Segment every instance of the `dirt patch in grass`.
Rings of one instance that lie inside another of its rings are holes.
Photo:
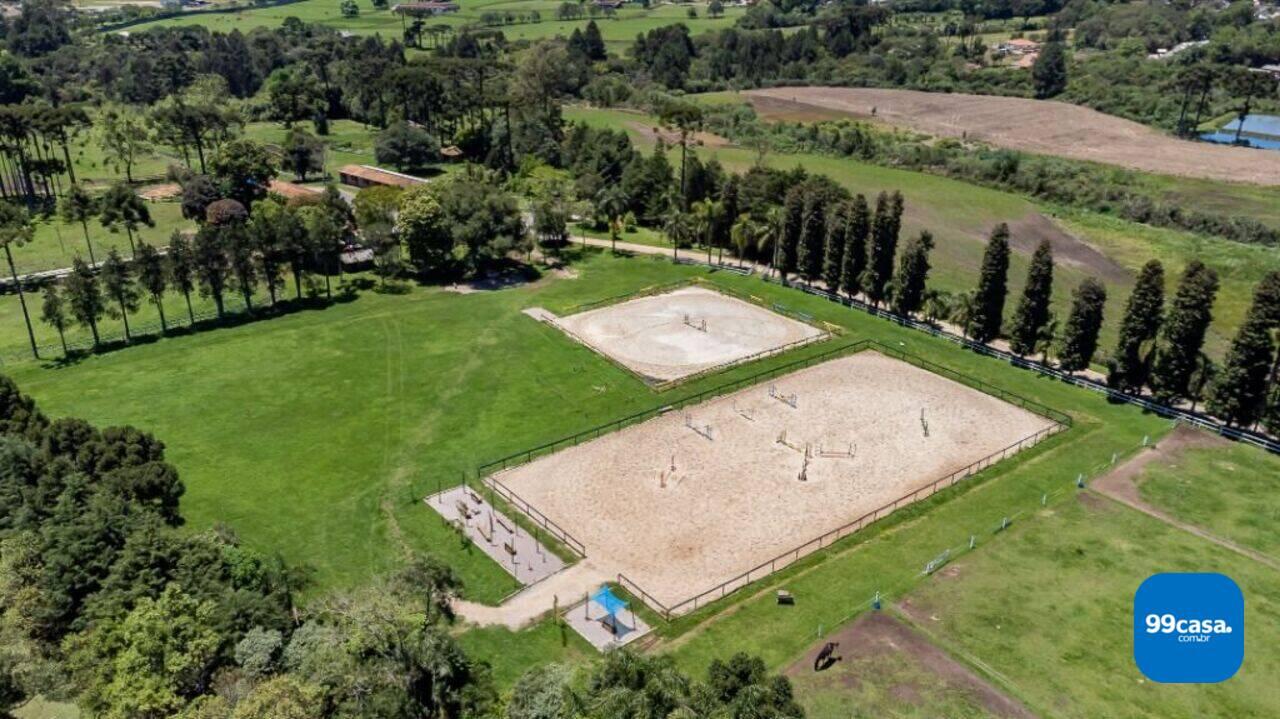
[[[1032,212],[1017,220],[1009,223],[1011,244],[1016,249],[1030,255],[1042,241],[1048,241],[1052,247],[1055,263],[1076,268],[1105,282],[1116,284],[1127,284],[1131,278],[1129,272],[1094,246],[1062,229],[1049,218],[1038,212]]]
[[[1230,446],[1228,440],[1181,424],[1156,446],[1146,450],[1090,484],[1091,489],[1137,510],[1233,551],[1280,570],[1280,563],[1267,555],[1218,535],[1204,528],[1181,520],[1142,498],[1138,481],[1147,467],[1153,464],[1173,464],[1186,450]]]
[[[780,98],[853,117],[870,118],[883,122],[938,136],[964,138],[1029,152],[1109,164],[1161,174],[1270,185],[1280,184],[1280,153],[1181,140],[1141,124],[1071,104],[1022,98],[936,93],[889,89],[814,87],[781,87],[744,92],[753,103],[759,98]]]
[[[1146,504],[1139,495],[1137,480],[1148,466],[1154,463],[1165,464],[1172,462],[1188,449],[1230,446],[1230,441],[1184,425],[1179,425],[1175,430],[1159,441],[1157,445],[1144,451],[1132,459],[1123,463],[1114,470],[1093,481],[1090,486],[1096,491],[1131,504]]]
[[[988,716],[1018,719],[1030,719],[1035,716],[1019,702],[1005,694],[933,644],[926,636],[888,614],[874,611],[864,615],[843,629],[814,644],[803,658],[791,665],[785,672],[802,689],[811,682],[816,658],[826,642],[839,642],[836,652],[843,659],[824,671],[832,674],[824,682],[856,690],[865,682],[877,681],[887,674],[877,670],[878,665],[898,666],[904,663],[911,669],[908,673],[892,672],[895,677],[916,677],[916,680],[893,681],[885,690],[894,702],[919,706],[929,700],[929,694],[960,695],[968,703],[981,707]]]

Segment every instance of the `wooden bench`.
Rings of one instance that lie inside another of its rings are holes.
[[[778,605],[795,605],[795,598],[788,590],[778,590],[776,594],[776,600]]]

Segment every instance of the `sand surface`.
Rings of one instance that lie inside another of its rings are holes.
[[[681,379],[710,369],[743,361],[798,342],[823,338],[826,334],[817,328],[744,301],[701,287],[685,287],[668,293],[640,298],[556,319],[554,323],[594,349],[639,374],[660,381]]]
[[[1011,445],[1052,425],[1051,421],[973,389],[876,352],[866,351],[807,368],[767,383],[668,414],[494,475],[499,480],[583,543],[592,563],[609,573],[621,572],[669,607]],[[805,482],[799,479],[807,448],[810,454]],[[795,407],[769,394],[771,385],[778,396],[795,397]],[[920,418],[923,409],[928,435]]]

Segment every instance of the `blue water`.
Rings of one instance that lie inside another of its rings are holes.
[[[1244,121],[1244,132],[1270,136],[1275,139],[1280,140],[1280,116],[1249,114]],[[1234,133],[1240,123],[1238,117],[1224,125],[1220,130]]]
[[[1262,149],[1280,150],[1280,116],[1249,114],[1244,120],[1242,142],[1247,142],[1250,147]],[[1230,144],[1234,143],[1236,131],[1241,124],[1238,118],[1229,122],[1217,131],[1201,134],[1200,139],[1211,142]]]
[[[1259,149],[1280,150],[1280,139],[1272,140],[1246,136],[1241,136],[1242,143],[1248,143],[1248,146]],[[1217,132],[1201,134],[1200,139],[1206,141],[1224,144],[1233,144],[1235,137],[1235,132],[1227,132],[1219,131]]]

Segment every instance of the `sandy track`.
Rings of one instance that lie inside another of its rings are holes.
[[[674,412],[501,473],[496,477],[583,543],[593,564],[610,573],[622,572],[668,607],[715,586],[759,564],[1052,425],[1050,421],[968,387],[874,352],[868,351],[817,365],[773,380],[780,394],[796,394],[796,409],[768,395],[768,383],[687,408],[697,427],[711,426],[711,439],[685,426],[685,412]],[[817,458],[810,461],[807,481],[798,481],[804,453],[776,442],[783,429],[793,446],[844,450],[853,444],[853,458]],[[920,418],[924,408],[930,435],[924,438]],[[674,455],[676,472],[668,472]],[[664,489],[659,475],[668,474]]]
[[[769,104],[761,106],[761,112],[786,113],[779,104],[788,101],[797,108],[791,114],[806,106],[868,119],[874,107],[877,120],[935,135],[968,138],[1018,150],[1110,164],[1155,173],[1269,185],[1280,185],[1280,153],[1179,140],[1143,125],[1073,104],[1022,98],[935,93],[908,90],[822,87],[784,87],[746,91],[746,98],[765,98]]]
[[[808,339],[817,339],[824,334],[818,329],[763,308],[711,290],[697,287],[686,287],[671,292],[636,299],[557,319],[555,323],[596,350],[637,373],[658,380],[681,379],[705,370],[741,361],[761,353]],[[686,316],[694,326],[685,323]]]

